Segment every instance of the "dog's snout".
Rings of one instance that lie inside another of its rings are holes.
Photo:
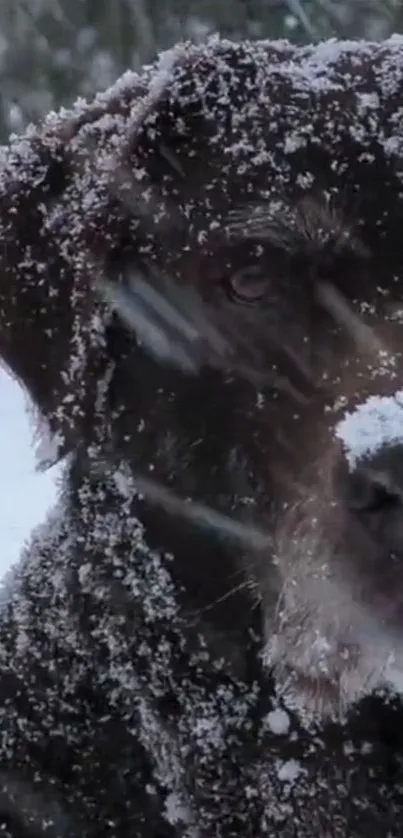
[[[348,469],[344,456],[340,464],[338,484],[339,496],[346,512],[358,521],[373,542],[381,547],[383,556],[403,556],[403,445],[390,445],[383,448],[372,456],[367,456],[352,469]]]
[[[348,475],[348,488],[347,495],[350,508],[358,512],[364,512],[378,514],[387,513],[400,507],[403,512],[403,449],[399,457],[401,468],[401,474],[396,474],[397,469],[374,465],[367,463]]]
[[[342,453],[339,463],[338,473],[341,481],[339,487],[343,501],[350,512],[358,516],[367,531],[389,554],[396,553],[403,556],[403,393],[400,391],[392,396],[372,396],[351,411],[347,412],[336,428],[336,436],[342,444]]]

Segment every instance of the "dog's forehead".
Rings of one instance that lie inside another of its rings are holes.
[[[137,219],[152,216],[157,236],[166,231],[167,241],[179,219],[186,228],[187,246],[196,246],[202,236],[212,237],[225,224],[227,213],[255,199],[285,200],[326,188],[330,194],[344,194],[348,187],[350,200],[358,188],[361,205],[365,201],[366,219],[376,214],[376,224],[381,227],[391,220],[378,215],[380,190],[389,188],[386,178],[398,176],[402,132],[398,113],[380,112],[381,93],[389,96],[403,74],[403,52],[399,38],[382,45],[354,43],[330,43],[300,49],[283,42],[234,43],[212,39],[202,46],[182,45],[165,53],[154,66],[145,68],[141,76],[129,72],[106,93],[97,96],[92,104],[78,103],[71,112],[48,117],[40,138],[51,147],[64,139],[63,150],[77,176],[70,195],[70,218],[64,226],[70,237],[80,238],[83,222],[99,236],[104,250],[105,239],[113,242],[121,223],[110,196],[123,202],[125,214]],[[376,189],[370,188],[364,171],[366,164],[372,172],[378,153],[383,160]],[[384,170],[391,162],[393,174]]]
[[[362,151],[374,141],[381,118],[380,97],[382,93],[391,93],[398,85],[403,73],[401,39],[394,38],[378,48],[374,44],[351,42],[329,42],[302,50],[283,42],[232,43],[213,39],[201,47],[186,46],[166,54],[151,86],[158,89],[179,129],[183,129],[183,116],[202,117],[209,126],[212,148],[216,144],[229,160],[237,157],[240,166],[259,167],[276,162],[269,152],[290,155],[314,141],[318,147],[325,141],[337,146],[348,118],[350,137],[360,143]],[[394,114],[395,137],[384,131],[380,139],[389,154],[397,153],[398,117]],[[156,115],[150,110],[144,121],[155,125]],[[319,124],[322,131],[317,135]]]
[[[131,150],[137,152],[146,134],[146,166],[157,153],[170,160],[179,182],[181,174],[210,188],[215,184],[224,195],[230,179],[238,178],[246,191],[255,187],[264,170],[267,179],[258,185],[262,191],[270,189],[274,178],[277,192],[291,183],[304,191],[312,189],[320,178],[321,156],[333,149],[335,153],[326,178],[339,178],[347,168],[350,150],[356,143],[363,163],[374,163],[374,142],[395,165],[399,162],[402,131],[400,109],[390,113],[381,108],[381,95],[392,97],[403,77],[402,39],[395,37],[382,44],[331,42],[301,49],[284,42],[233,43],[212,39],[202,46],[182,45],[165,53],[154,66],[145,68],[141,75],[129,72],[106,92],[97,96],[91,104],[78,102],[70,112],[49,115],[41,129],[32,129],[28,139],[13,146],[17,168],[25,158],[27,186],[29,181],[30,156],[34,155],[35,135],[55,153],[59,143],[73,167],[78,167],[76,189],[82,191],[85,212],[91,203],[99,206],[106,186],[113,187],[113,171],[119,161],[136,165],[135,177],[144,194],[148,172],[142,170],[142,155],[130,157]],[[302,154],[310,144],[317,151],[317,168]],[[345,153],[339,149],[346,136],[351,142]],[[167,181],[167,190],[172,190],[172,181]],[[160,189],[164,193],[163,177]]]
[[[399,37],[382,45],[332,42],[302,49],[283,43],[264,42],[235,44],[214,39],[199,47],[185,45],[166,54],[150,75],[146,93],[132,109],[131,168],[142,187],[142,201],[155,198],[155,180],[159,177],[156,216],[173,219],[172,204],[178,205],[186,240],[176,239],[172,229],[167,230],[166,242],[173,248],[212,251],[224,243],[220,235],[235,230],[237,213],[238,232],[258,223],[260,215],[252,210],[264,200],[273,223],[268,231],[268,243],[277,243],[278,236],[289,237],[288,215],[296,228],[311,220],[311,227],[325,239],[332,235],[351,235],[344,223],[344,210],[355,218],[354,236],[350,237],[352,249],[365,251],[369,244],[379,246],[384,235],[395,236],[403,213],[400,171],[401,129],[398,112],[381,111],[382,95],[392,96],[403,74],[403,52]],[[306,195],[326,194],[328,211],[307,212],[296,221],[295,204]],[[374,167],[378,166],[381,182],[374,187]],[[382,203],[384,189],[388,194],[388,202]],[[361,235],[361,227],[367,230],[366,241]]]

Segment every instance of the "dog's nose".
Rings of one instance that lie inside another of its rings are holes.
[[[352,471],[344,470],[343,487],[342,492],[347,509],[356,519],[375,543],[382,548],[382,555],[403,557],[403,445],[384,449],[372,458],[368,458]]]
[[[378,514],[387,513],[400,507],[403,512],[403,447],[395,448],[391,453],[385,451],[381,459],[376,458],[375,462],[367,461],[348,475],[347,497],[350,508],[357,511]]]
[[[350,511],[357,514],[368,531],[391,552],[403,553],[403,390],[391,396],[372,396],[351,411],[347,412],[336,428],[336,436],[342,442],[343,453],[340,461],[341,493]]]

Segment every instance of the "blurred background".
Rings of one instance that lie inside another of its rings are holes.
[[[243,38],[286,37],[296,42],[317,40],[334,35],[345,38],[362,37],[378,40],[393,32],[403,32],[403,0],[0,0],[0,141],[4,140],[10,131],[19,131],[27,120],[35,119],[46,111],[68,104],[79,95],[86,96],[107,86],[125,69],[138,67],[154,58],[157,52],[182,39],[203,40],[208,34],[216,32],[234,39]]]
[[[110,84],[127,68],[137,68],[153,59],[158,51],[184,39],[199,41],[216,32],[233,39],[247,38],[284,37],[298,43],[315,41],[332,36],[347,38],[364,37],[379,40],[394,32],[403,32],[403,0],[0,0],[0,142],[6,142],[10,132],[20,132],[28,122],[37,119],[47,111],[68,105],[79,96],[88,96]],[[57,469],[41,475],[36,472],[30,424],[24,409],[24,397],[17,383],[11,380],[5,371],[0,370],[0,575],[17,560],[22,546],[35,524],[43,519],[55,499]]]

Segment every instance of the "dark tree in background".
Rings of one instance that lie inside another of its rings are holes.
[[[365,36],[377,40],[393,32],[403,31],[403,0],[102,0],[3,0],[0,4],[0,63],[1,85],[0,133],[3,141],[11,131],[18,131],[29,121],[52,109],[69,104],[79,95],[86,96],[108,85],[127,68],[134,68],[153,59],[156,53],[180,40],[190,38],[196,42],[215,32],[233,39],[271,37],[286,37],[297,42],[311,41],[334,35],[341,37]]]

